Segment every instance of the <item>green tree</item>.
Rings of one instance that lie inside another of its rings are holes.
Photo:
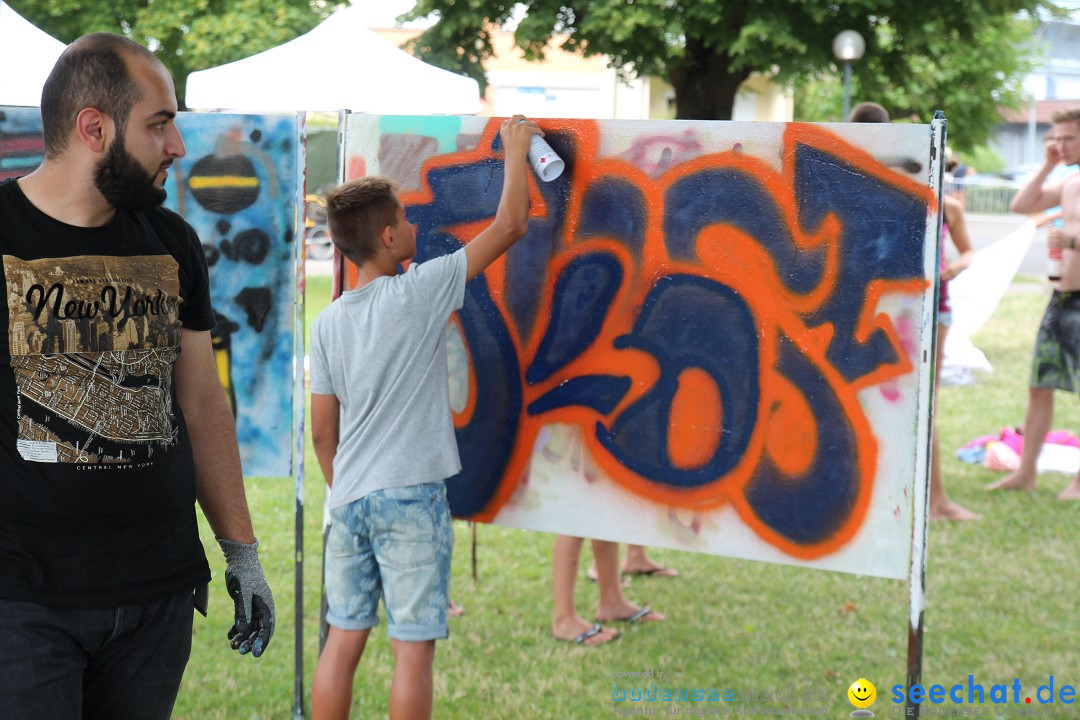
[[[153,50],[172,73],[182,105],[187,75],[191,72],[237,60],[284,43],[312,29],[338,6],[315,0],[11,0],[10,6],[26,19],[63,42],[68,43],[86,33],[104,31],[121,34]]]
[[[612,66],[630,75],[664,77],[674,86],[678,119],[730,119],[737,89],[754,70],[768,74],[778,83],[796,85],[839,71],[830,46],[839,29],[857,29],[867,42],[866,57],[852,68],[864,94],[891,103],[890,91],[912,99],[897,106],[897,110],[916,108],[924,120],[933,110],[921,104],[956,92],[980,96],[992,115],[994,103],[1015,101],[1016,73],[1023,69],[1024,44],[1013,43],[1021,27],[1013,19],[1055,10],[1051,0],[957,0],[927,3],[923,0],[753,0],[591,0],[577,3],[564,0],[521,0],[527,12],[515,31],[515,40],[529,59],[541,59],[552,34],[566,34],[561,46],[566,51],[607,56]],[[412,42],[412,52],[426,61],[483,80],[481,65],[492,53],[490,30],[508,21],[517,3],[512,0],[419,0],[407,17],[413,19],[436,13],[439,21]],[[946,54],[961,52],[967,66],[942,73]],[[971,122],[972,131],[990,124]],[[967,82],[978,75],[978,84]]]
[[[884,106],[895,120],[929,121],[935,109],[944,109],[948,122],[949,144],[957,149],[970,151],[985,142],[993,126],[1001,121],[999,109],[1020,107],[1026,100],[1021,80],[1038,60],[1038,49],[1030,43],[1035,22],[1012,14],[987,15],[969,38],[962,38],[946,26],[930,34],[922,41],[918,53],[908,51],[904,64],[896,64],[897,45],[903,46],[903,40],[894,33],[877,33],[875,49],[853,65],[852,103],[871,99]],[[842,80],[839,71],[808,78],[796,87],[795,119],[811,121],[836,121],[842,117]]]

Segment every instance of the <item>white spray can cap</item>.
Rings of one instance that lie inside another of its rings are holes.
[[[528,157],[531,165],[539,178],[546,183],[558,178],[563,172],[565,168],[565,163],[544,139],[537,135],[532,135]]]

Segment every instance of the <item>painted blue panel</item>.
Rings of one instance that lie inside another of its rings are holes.
[[[291,116],[271,116],[181,113],[176,120],[187,146],[187,155],[175,163],[166,186],[168,194],[166,205],[183,215],[199,234],[210,266],[211,292],[218,323],[214,336],[216,351],[229,353],[229,377],[222,380],[234,403],[241,456],[245,476],[288,476],[291,472],[293,409],[293,311],[295,292],[295,262],[298,135],[296,119]]]

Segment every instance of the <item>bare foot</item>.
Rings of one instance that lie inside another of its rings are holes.
[[[622,603],[609,607],[601,607],[597,609],[596,618],[599,622],[619,621],[642,622],[661,622],[666,620],[666,615],[650,610],[644,614],[640,613],[644,608],[623,599]]]
[[[624,566],[621,572],[625,575],[640,575],[658,577],[675,577],[679,576],[679,572],[672,568],[664,567],[654,563],[650,562],[639,566]]]
[[[451,600],[449,602],[448,618],[454,618],[459,617],[465,614],[465,609]]]
[[[620,634],[614,630],[603,628],[595,630],[598,626],[588,623],[578,615],[558,621],[552,621],[552,634],[557,640],[591,646],[607,644],[619,638]]]
[[[1057,495],[1058,499],[1063,500],[1080,500],[1080,477],[1077,477],[1064,489]]]
[[[1011,473],[1004,478],[1000,480],[985,486],[984,490],[996,490],[1000,489],[1009,490],[1023,490],[1034,491],[1036,488],[1036,478],[1034,474],[1029,474],[1018,470]]]
[[[929,510],[929,516],[931,520],[941,520],[964,521],[979,519],[981,516],[950,500],[946,500],[937,507],[931,506]]]
[[[662,566],[650,558],[645,547],[639,545],[627,544],[626,552],[622,565],[622,574],[627,575],[638,575],[664,577],[676,577],[680,574],[676,570]]]

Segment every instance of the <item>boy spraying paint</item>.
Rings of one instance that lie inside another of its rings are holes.
[[[311,707],[315,720],[349,717],[353,678],[372,628],[377,624],[378,597],[383,596],[395,663],[389,710],[390,719],[431,718],[433,699],[432,676],[436,640],[448,637],[447,617],[453,533],[443,480],[461,471],[449,402],[444,328],[451,314],[463,305],[465,283],[478,275],[528,231],[527,155],[532,136],[544,134],[535,123],[516,115],[502,124],[500,134],[505,152],[504,181],[500,202],[491,225],[457,252],[419,264],[399,275],[396,268],[416,254],[416,235],[391,181],[372,176],[347,183],[327,193],[328,218],[334,244],[359,267],[359,285],[317,316],[311,331],[312,436],[318,461],[331,488],[331,516],[326,575],[329,635],[315,672]]]

